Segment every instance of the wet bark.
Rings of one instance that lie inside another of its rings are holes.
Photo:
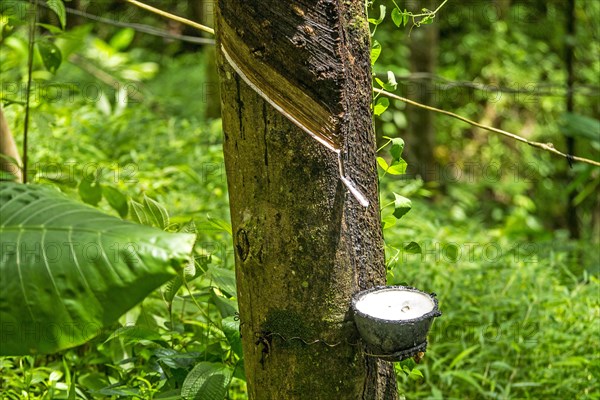
[[[369,34],[363,0],[344,1],[310,0],[283,2],[276,0],[219,0],[217,17],[217,50],[221,89],[225,155],[236,258],[236,271],[246,374],[250,399],[396,399],[395,377],[391,365],[365,356],[357,336],[350,309],[351,296],[359,290],[385,283],[384,251],[379,212],[374,136],[370,106],[372,96],[369,54]],[[370,201],[368,209],[360,205],[339,179],[338,156],[331,148],[338,148],[347,174]],[[259,95],[257,88],[297,120],[295,125]],[[318,131],[326,145],[309,135],[307,131]],[[249,86],[241,76],[240,71],[253,80],[256,87]],[[234,69],[223,51],[238,65]]]

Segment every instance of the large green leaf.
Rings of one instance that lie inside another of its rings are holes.
[[[0,186],[0,240],[1,246],[0,271],[0,355],[10,355],[53,352],[83,343],[95,336],[125,312],[143,299],[151,292],[177,274],[186,263],[193,247],[194,235],[167,233],[160,230],[131,223],[106,215],[94,208],[71,200],[53,188],[2,182]]]
[[[182,386],[181,397],[185,400],[222,400],[225,398],[232,374],[230,369],[226,365],[218,363],[202,362],[195,366],[193,370],[188,374]]]

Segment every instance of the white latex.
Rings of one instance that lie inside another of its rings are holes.
[[[390,320],[408,320],[418,318],[434,309],[434,302],[428,295],[417,292],[405,290],[397,290],[391,289],[373,292],[364,296],[357,302],[356,307],[359,311],[375,318]]]

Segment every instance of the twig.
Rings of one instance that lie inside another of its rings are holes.
[[[135,0],[124,0],[127,2],[166,18],[177,21],[181,23],[195,28],[210,34],[214,35],[215,33],[214,29],[190,20],[164,11]]]
[[[500,129],[481,124],[454,113],[419,103],[404,97],[399,96],[381,89],[373,88],[373,91],[387,97],[402,101],[411,105],[431,111],[449,116],[462,121],[476,127],[493,132],[497,133],[532,146],[566,158],[568,160],[581,162],[600,167],[600,162],[564,153],[556,149],[552,143],[545,143],[530,141],[523,137]]]
[[[138,32],[144,33],[168,39],[178,40],[191,43],[199,44],[214,45],[215,41],[211,39],[193,36],[174,34],[152,26],[138,23],[130,23],[118,21],[92,14],[72,8],[66,7],[66,12],[69,14],[80,16],[87,19],[105,24],[119,27],[130,28]],[[46,5],[42,4],[42,6],[47,7]]]

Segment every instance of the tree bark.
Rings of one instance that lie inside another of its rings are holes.
[[[369,51],[370,37],[363,1],[303,0],[284,2],[277,0],[219,0],[217,18],[217,49],[221,88],[224,146],[236,259],[236,271],[246,374],[250,399],[370,399],[397,399],[393,365],[366,356],[359,341],[350,308],[351,296],[359,290],[385,284],[386,275],[379,209],[374,135],[370,105],[372,97]],[[338,149],[346,173],[370,202],[366,209],[351,195],[340,179],[338,156],[332,148]]]

